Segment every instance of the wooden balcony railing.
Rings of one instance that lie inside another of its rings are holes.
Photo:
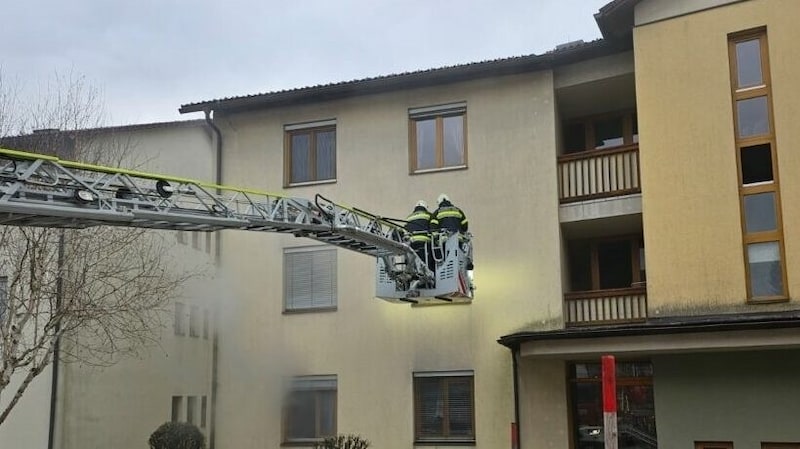
[[[560,203],[566,203],[606,197],[617,196],[636,193],[640,193],[639,160],[639,145],[636,143],[610,149],[585,151],[561,156],[558,159],[559,197]]]
[[[628,322],[637,322],[647,320],[647,305],[646,286],[628,288],[586,291],[580,292],[572,292],[564,294],[565,321],[567,326],[575,326],[609,324]]]

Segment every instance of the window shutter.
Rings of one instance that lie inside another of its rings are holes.
[[[336,301],[336,250],[326,250],[314,253],[312,280],[313,297],[312,302],[312,307],[323,307],[335,305]]]
[[[456,441],[474,441],[475,436],[474,427],[474,394],[473,375],[462,372],[438,372],[416,373],[414,380],[415,402],[415,439],[421,441],[451,440]]]
[[[474,435],[472,419],[473,402],[472,393],[472,378],[451,378],[448,383],[449,434],[450,437],[471,437]]]
[[[419,420],[418,425],[418,438],[433,438],[442,436],[444,432],[443,426],[444,422],[444,399],[442,386],[443,382],[442,378],[433,377],[431,378],[420,378],[416,379],[417,385],[417,412]]]
[[[464,114],[467,106],[466,102],[460,102],[456,103],[433,106],[414,108],[409,109],[409,118],[414,119],[420,119],[440,116]]]
[[[294,248],[285,250],[284,258],[285,308],[288,310],[318,308],[335,306],[337,289],[336,249],[315,249],[311,250]]]

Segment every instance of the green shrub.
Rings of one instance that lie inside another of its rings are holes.
[[[151,435],[149,439],[149,444],[151,449],[205,449],[205,438],[201,431],[193,424],[173,422],[166,422],[157,428]]]
[[[330,437],[315,445],[315,449],[367,449],[370,445],[369,441],[357,435],[340,435],[338,436]]]

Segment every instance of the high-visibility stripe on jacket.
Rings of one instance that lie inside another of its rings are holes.
[[[451,232],[458,232],[465,233],[468,229],[468,221],[463,211],[448,201],[443,201],[433,215],[433,219],[436,223],[436,227]]]
[[[413,211],[406,219],[405,229],[410,235],[409,239],[413,242],[429,242],[431,239],[430,232],[431,228],[431,224],[433,217],[431,213],[421,206],[417,206]]]

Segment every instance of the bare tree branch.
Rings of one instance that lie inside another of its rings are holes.
[[[0,397],[7,393],[13,395],[0,413],[0,426],[6,420],[33,380],[53,362],[79,362],[83,364],[107,366],[126,356],[136,355],[144,348],[157,342],[172,300],[186,281],[203,272],[199,266],[183,272],[172,258],[174,240],[161,231],[107,227],[69,230],[0,226],[0,275],[5,281],[5,307],[0,308]],[[79,74],[70,72],[65,75],[55,74],[39,95],[39,100],[21,106],[17,101],[16,90],[0,75],[0,133],[56,128],[60,131],[45,133],[44,149],[37,150],[98,164],[113,165],[137,163],[131,139],[103,139],[90,129],[103,124],[102,95]],[[12,376],[21,382],[12,389]],[[59,360],[54,361],[57,346]]]

